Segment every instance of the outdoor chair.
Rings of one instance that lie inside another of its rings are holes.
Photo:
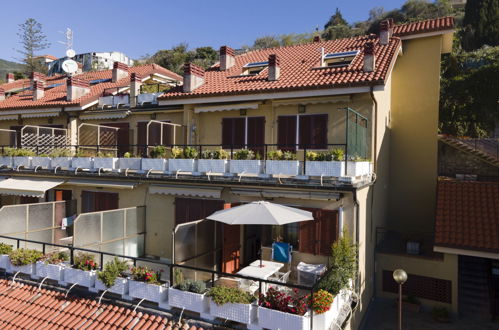
[[[275,261],[285,263],[291,263],[292,257],[292,247],[289,243],[279,242],[274,242],[272,245],[272,253],[271,257],[273,261]]]
[[[254,294],[259,288],[259,283],[253,280],[241,279],[239,288],[250,293],[250,294],[254,295]]]

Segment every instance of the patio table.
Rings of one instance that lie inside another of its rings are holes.
[[[243,268],[236,274],[240,275],[258,278],[266,280],[280,270],[284,265],[284,264],[276,262],[263,260],[262,263],[263,267],[260,267],[260,260],[253,261],[249,266]],[[266,283],[262,283],[262,292],[266,292],[267,288]]]

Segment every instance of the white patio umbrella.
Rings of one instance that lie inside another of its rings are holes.
[[[207,217],[206,219],[225,223],[231,225],[282,225],[304,221],[312,220],[314,219],[311,212],[299,209],[278,204],[271,203],[266,201],[257,201],[231,208],[218,211]],[[260,248],[260,266],[262,265],[261,250]]]

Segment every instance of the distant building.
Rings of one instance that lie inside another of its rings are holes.
[[[129,66],[133,65],[134,61],[126,55],[120,52],[92,52],[88,53],[84,53],[75,55],[74,60],[82,65],[81,69],[83,72],[94,71],[109,70],[113,68],[113,63],[118,62],[123,63]],[[48,75],[51,76],[57,74],[61,74],[65,72],[62,69],[62,63],[68,58],[64,57],[48,63]]]

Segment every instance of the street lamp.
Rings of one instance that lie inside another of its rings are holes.
[[[393,273],[393,278],[399,285],[399,330],[402,330],[402,285],[406,282],[408,277],[406,272],[402,269],[396,269]]]

